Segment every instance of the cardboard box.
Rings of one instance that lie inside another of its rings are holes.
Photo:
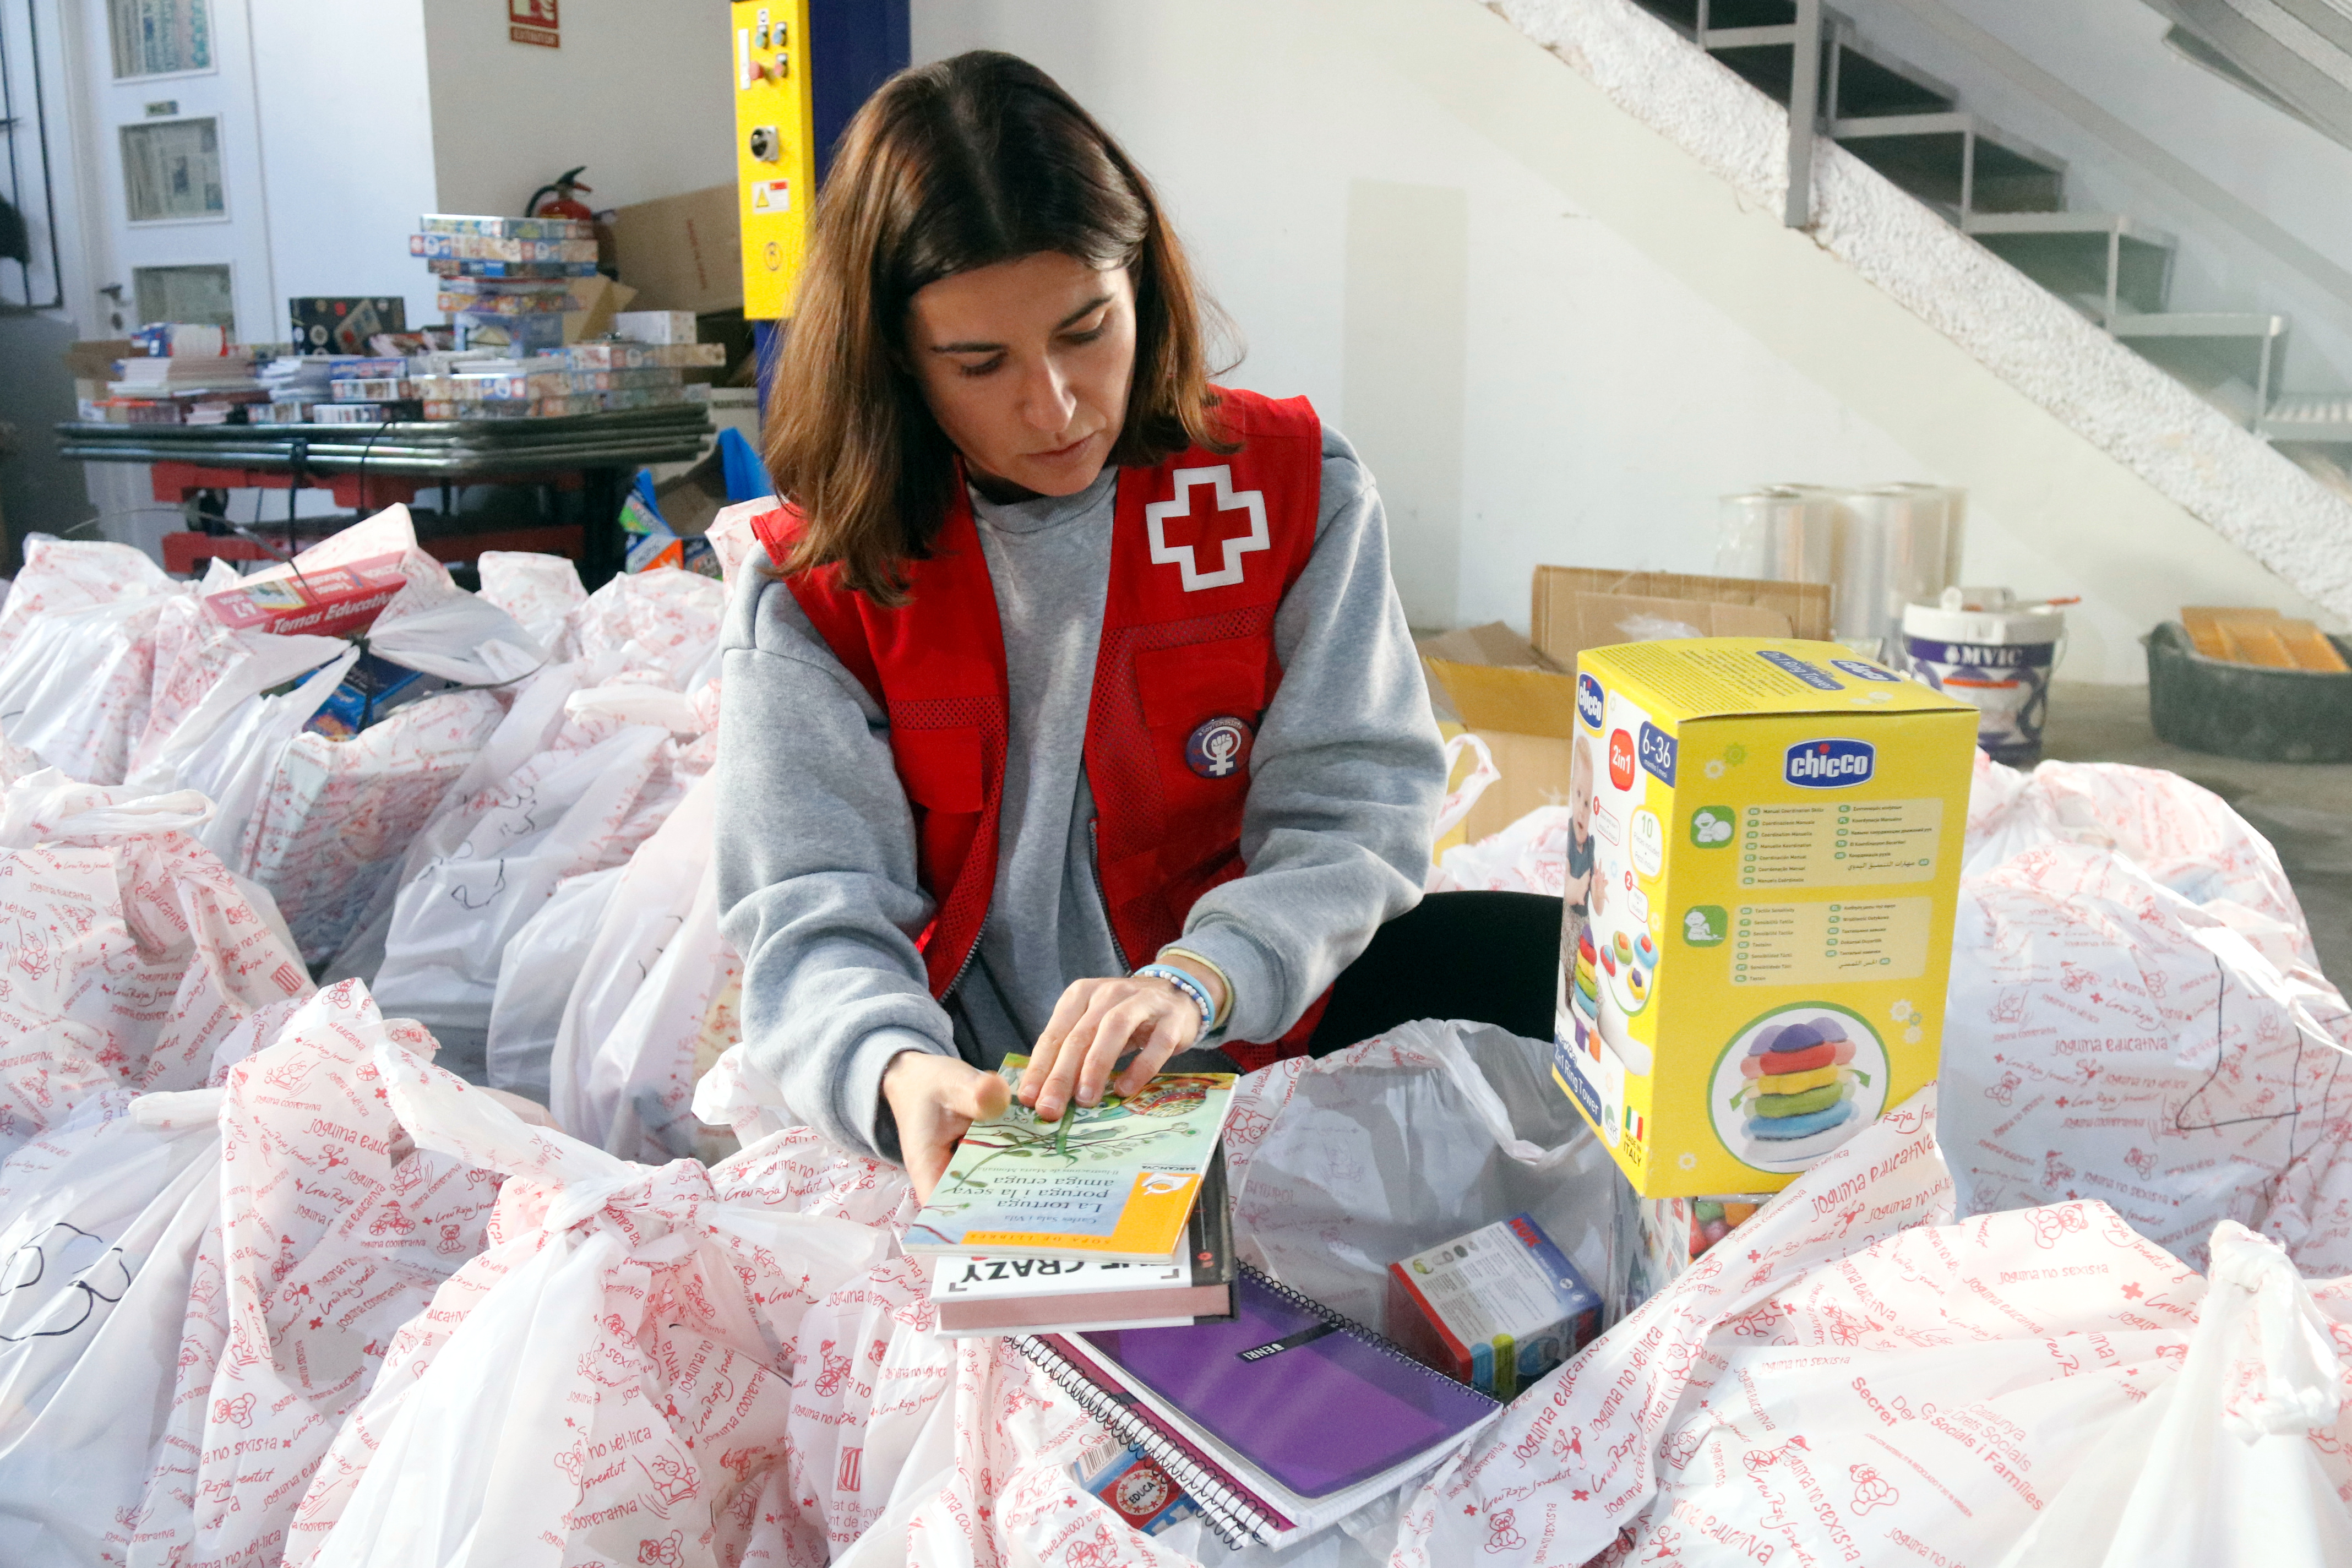
[[[280,635],[342,636],[366,628],[404,584],[400,553],[388,553],[336,565],[312,567],[299,574],[249,580],[240,586],[204,595],[204,605],[215,620],[234,629],[259,629]]]
[[[601,274],[572,280],[569,289],[572,308],[563,313],[563,343],[570,344],[604,336],[614,331],[615,316],[634,302],[637,290]]]
[[[1643,1198],[1775,1191],[1930,1079],[1937,1068],[1977,726],[1976,710],[1829,643],[1712,638],[1586,648],[1578,675],[1578,740],[1595,748],[1589,928],[1573,914],[1564,927],[1553,1070]]]
[[[1433,705],[1448,737],[1467,728],[1488,745],[1501,775],[1478,799],[1450,841],[1475,842],[1541,805],[1570,803],[1570,768],[1574,717],[1573,678],[1502,622],[1424,637],[1419,645],[1430,679]]]
[[[397,296],[371,297],[299,297],[289,300],[289,321],[295,353],[365,355],[370,350],[370,339],[376,334],[405,331],[405,300]]]
[[[1539,566],[1533,576],[1530,627],[1533,644],[1560,668],[1572,670],[1580,650],[1654,637],[1643,624],[1676,623],[1703,637],[1790,637],[1822,642],[1831,638],[1830,588],[1826,585],[1667,573]]]
[[[739,193],[731,184],[619,208],[613,224],[617,269],[621,279],[640,291],[635,303],[641,309],[703,313],[741,307],[743,300]]]
[[[1424,1363],[1497,1398],[1508,1399],[1574,1354],[1599,1331],[1601,1299],[1529,1215],[1519,1214],[1390,1265],[1386,1320],[1391,1339]]]

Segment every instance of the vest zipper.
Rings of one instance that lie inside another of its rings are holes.
[[[938,1001],[944,1005],[974,963],[980,951],[981,941],[987,926],[988,915],[984,913],[981,926],[977,929],[965,956],[949,984],[940,994]]]
[[[1132,973],[1133,966],[1122,945],[1110,911],[1099,868],[1098,818],[1089,821],[1089,868],[1099,903],[1105,916],[1107,931],[1123,974]]]

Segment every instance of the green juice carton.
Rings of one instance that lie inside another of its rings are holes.
[[[1643,1198],[1774,1192],[1936,1076],[1977,725],[1977,710],[1832,644],[1783,639],[1701,638],[1587,648],[1578,658],[1576,764],[1591,783],[1591,886],[1564,921],[1553,1070]]]

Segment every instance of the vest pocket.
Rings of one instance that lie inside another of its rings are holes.
[[[1152,730],[1191,729],[1213,718],[1236,717],[1254,726],[1265,704],[1270,640],[1260,635],[1135,651],[1133,667],[1145,722]]]
[[[927,811],[947,814],[976,814],[982,811],[985,795],[981,733],[976,725],[957,725],[933,729],[911,729],[895,722],[890,729],[890,745],[898,775],[910,801]]]

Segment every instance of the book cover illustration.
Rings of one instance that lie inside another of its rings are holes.
[[[965,1134],[930,1200],[916,1216],[902,1243],[908,1253],[968,1250],[1074,1252],[1108,1260],[1165,1262],[1180,1243],[1229,1109],[1235,1079],[1232,1074],[1160,1074],[1132,1097],[1108,1096],[1094,1107],[1071,1106],[1057,1121],[1042,1121],[1016,1099],[1000,1117],[974,1124]],[[1016,1080],[1028,1058],[1012,1055],[999,1069],[1009,1082]]]

